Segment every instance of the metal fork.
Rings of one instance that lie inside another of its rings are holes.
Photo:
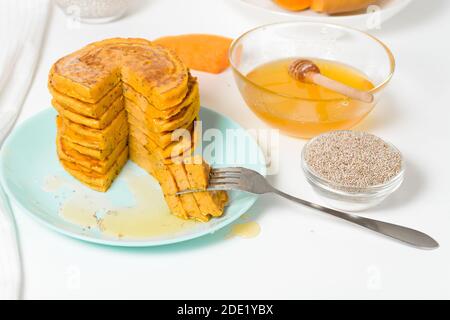
[[[339,211],[329,208],[301,199],[294,197],[279,190],[270,185],[266,178],[257,172],[246,168],[238,167],[231,167],[227,168],[217,168],[211,170],[208,190],[237,190],[257,194],[275,193],[285,198],[305,206],[316,209],[331,215],[345,220],[382,234],[418,248],[425,249],[434,249],[439,247],[439,244],[431,237],[419,231],[402,226],[363,217]],[[177,193],[181,194],[197,192],[202,190],[188,190]]]

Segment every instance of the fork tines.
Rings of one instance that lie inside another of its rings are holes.
[[[211,170],[210,174],[209,189],[231,189],[239,185],[241,174],[242,176],[242,168],[238,167],[230,167],[228,168],[216,168]]]

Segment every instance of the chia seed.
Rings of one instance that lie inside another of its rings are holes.
[[[128,0],[57,0],[58,5],[63,9],[66,14],[73,15],[79,15],[79,18],[86,19],[99,19],[120,16],[126,9],[130,1]]]
[[[338,186],[356,188],[365,188],[384,184],[390,181],[398,175],[402,169],[402,157],[400,152],[394,147],[377,136],[365,132],[343,131],[334,131],[317,137],[308,144],[305,150],[305,161],[311,171],[319,177]]]

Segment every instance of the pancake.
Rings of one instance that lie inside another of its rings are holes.
[[[162,110],[158,109],[144,96],[138,92],[129,85],[123,82],[123,94],[127,99],[131,101],[143,111],[148,117],[156,119],[167,119],[174,116],[184,108],[192,103],[196,99],[198,99],[199,95],[199,90],[198,86],[197,79],[189,75],[188,88],[188,92],[186,96],[181,103],[171,108],[166,109]]]
[[[109,156],[102,160],[83,154],[72,148],[67,144],[65,139],[59,136],[58,135],[57,142],[57,151],[59,158],[63,160],[68,161],[75,163],[80,166],[93,171],[100,174],[105,174],[113,165],[117,160],[127,146],[127,139],[124,139],[117,145]]]
[[[73,134],[69,134],[64,128],[64,123],[66,120],[61,117],[57,117],[56,119],[58,135],[61,139],[63,139],[65,144],[68,148],[73,149],[82,154],[99,160],[103,160],[107,158],[113,151],[119,143],[123,140],[127,140],[127,134],[121,135],[112,135],[107,138],[108,140],[102,148],[93,148],[86,143],[87,140],[82,140],[82,136],[81,138]],[[124,132],[127,133],[127,131]]]
[[[161,148],[165,148],[173,142],[174,138],[178,138],[179,134],[183,134],[183,131],[168,131],[160,133],[156,133],[147,127],[132,114],[128,112],[128,122],[131,128],[138,130],[144,134],[147,138],[151,140],[151,142]],[[179,130],[188,130],[190,133],[192,130],[192,126],[193,122],[184,125],[176,129]]]
[[[65,139],[77,144],[94,149],[109,149],[116,145],[128,135],[128,125],[126,111],[122,111],[112,122],[109,126],[102,130],[92,128],[72,122],[71,120],[58,116],[57,119],[58,132]]]
[[[104,114],[98,119],[87,117],[82,115],[71,109],[65,108],[54,99],[52,100],[52,104],[61,116],[67,118],[76,123],[78,123],[94,129],[103,129],[107,127],[117,116],[124,108],[124,100],[122,96],[121,96],[116,99]]]
[[[201,156],[194,156],[189,158],[185,158],[183,161],[183,167],[186,173],[189,183],[190,190],[203,190],[207,189],[209,180],[210,168]],[[222,215],[224,208],[228,201],[228,194],[224,191],[213,191],[211,192],[200,192],[194,193],[196,200],[199,205],[200,209],[203,213],[211,214],[213,216],[217,217]]]
[[[172,131],[180,128],[184,128],[187,124],[191,123],[198,115],[200,110],[200,100],[196,99],[188,106],[179,113],[172,117],[168,119],[153,119],[152,124],[155,128],[158,128],[158,132]]]
[[[183,207],[185,210],[187,215],[193,218],[202,222],[206,222],[210,219],[209,215],[202,213],[193,194],[187,194],[179,196]],[[171,173],[175,181],[177,187],[177,191],[189,190],[190,188],[189,182],[183,168],[183,165],[173,164],[168,166]]]
[[[63,94],[57,90],[51,85],[48,86],[51,94],[56,101],[62,108],[72,110],[76,110],[77,114],[83,115],[87,117],[98,119],[105,113],[114,101],[122,95],[122,87],[119,82],[115,87],[105,94],[98,102],[94,103],[88,103],[69,96]]]
[[[192,155],[194,151],[195,146],[192,148],[185,150],[181,155],[168,158],[163,158],[160,152],[154,152],[150,151],[135,138],[133,136],[129,136],[128,142],[130,150],[130,157],[131,159],[134,153],[139,154],[139,157],[144,157],[150,162],[157,162],[163,165],[169,165],[173,163],[179,163],[183,161],[183,159]],[[147,169],[153,167],[149,165],[145,165],[143,168],[151,174],[153,175],[152,171]]]
[[[168,109],[180,103],[187,94],[188,70],[177,56],[171,51],[158,46],[153,46],[150,41],[142,39],[132,39],[114,38],[93,43],[73,53],[58,60],[51,68],[49,78],[49,84],[62,93],[85,102],[94,103],[100,100],[104,93],[109,91],[121,81],[130,85],[139,93],[151,99],[153,105],[161,110]]]
[[[166,201],[172,213],[177,216],[184,219],[189,219],[190,217],[184,208],[183,203],[180,196],[175,195],[178,189],[176,183],[167,166],[161,165],[156,165],[154,168],[154,173],[156,178],[160,183]]]
[[[164,148],[176,140],[181,136],[190,133],[192,137],[192,131],[194,122],[197,121],[196,118],[188,119],[191,121],[184,123],[174,130],[172,131],[167,131],[158,133],[154,131],[145,125],[145,121],[139,120],[140,118],[132,113],[128,113],[128,122],[131,128],[138,130],[147,137],[154,143],[158,146]],[[189,132],[185,132],[186,129]]]
[[[95,190],[102,192],[104,192],[109,189],[113,181],[117,176],[127,161],[128,157],[128,148],[126,147],[119,156],[115,163],[111,167],[105,174],[100,174],[90,169],[80,166],[78,163],[61,159],[60,158],[60,162],[67,172],[68,172],[74,177],[82,183]]]
[[[155,176],[155,172],[154,172],[152,159],[149,155],[148,151],[142,146],[134,142],[130,136],[129,143],[129,158],[140,167],[146,171],[153,176]]]
[[[139,133],[131,132],[129,139],[134,139],[134,144],[138,144],[146,149],[150,153],[157,155],[165,163],[172,163],[171,158],[177,158],[181,155],[189,152],[193,149],[192,146],[192,142],[183,140],[182,143],[175,143],[169,146],[165,149],[160,149],[162,148],[152,146],[148,143],[144,143],[140,142],[141,136]],[[135,129],[130,129],[133,130]]]
[[[52,103],[59,114],[56,118],[57,128],[57,154],[63,167],[74,177],[92,189],[103,192],[107,191],[129,158],[157,179],[160,184],[166,201],[172,213],[181,218],[206,222],[213,216],[220,216],[227,201],[227,192],[204,192],[178,196],[177,192],[200,186],[205,189],[208,182],[209,167],[204,161],[194,164],[189,162],[195,149],[201,127],[197,124],[200,107],[198,81],[172,52],[143,39],[123,39],[115,38],[94,43],[58,60],[52,67],[49,74],[48,86],[53,98]]]
[[[125,98],[125,107],[129,115],[130,113],[134,118],[139,119],[141,125],[143,125],[148,129],[156,133],[169,132],[185,126],[193,121],[197,115],[199,111],[200,107],[200,103],[199,99],[194,100],[190,105],[188,105],[184,108],[178,113],[172,117],[167,119],[154,119],[150,118],[135,104],[132,101]]]

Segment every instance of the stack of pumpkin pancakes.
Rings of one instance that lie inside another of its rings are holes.
[[[147,171],[159,181],[172,214],[186,219],[191,218],[201,221],[208,221],[211,216],[221,216],[228,199],[226,192],[222,191],[197,193],[178,196],[175,192],[191,189],[207,189],[210,166],[200,157],[192,155],[197,137],[200,103],[197,79],[191,76],[189,71],[174,53],[143,39],[128,39],[116,38],[93,43],[57,61],[50,70],[48,86],[53,98],[52,104],[58,112],[57,121],[57,152],[61,163],[68,172],[80,181],[93,189],[104,192],[108,189],[129,158]]]

